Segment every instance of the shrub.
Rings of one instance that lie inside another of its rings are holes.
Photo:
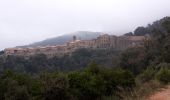
[[[69,79],[70,87],[73,93],[77,98],[85,100],[94,100],[100,97],[104,92],[105,87],[104,86],[104,82],[102,78],[91,74],[87,72],[74,72],[70,74],[69,73],[69,77],[68,75]]]
[[[146,54],[143,47],[132,47],[134,48],[129,48],[122,52],[120,58],[119,66],[122,68],[130,71],[135,75],[139,74],[140,72],[146,68],[145,66],[147,65],[146,56]]]
[[[166,84],[170,82],[170,70],[167,68],[161,68],[159,72],[157,73],[156,78],[161,82]]]
[[[43,86],[42,96],[43,100],[70,100],[71,98],[71,96],[69,94],[69,85],[67,77],[63,74],[59,73],[59,74],[52,73],[54,74],[45,74],[45,75],[41,77]]]
[[[148,67],[144,72],[139,75],[137,79],[139,79],[139,81],[143,83],[143,82],[147,82],[151,80],[154,80],[156,72],[158,72],[152,67]]]
[[[109,96],[113,95],[117,96],[117,93],[118,91],[121,92],[120,89],[121,88],[123,88],[125,90],[131,89],[135,84],[134,77],[132,73],[128,71],[121,70],[117,70],[100,68],[95,64],[94,63],[90,65],[89,66],[86,70],[74,72],[73,72],[68,75],[70,85],[70,89],[71,89],[73,94],[79,99],[88,100],[94,100],[99,99],[104,96]]]

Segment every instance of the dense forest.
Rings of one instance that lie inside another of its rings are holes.
[[[151,37],[144,41],[144,45],[130,48],[122,51],[110,50],[99,50],[81,49],[74,52],[70,55],[65,55],[61,57],[57,57],[49,58],[42,54],[27,58],[13,56],[3,57],[3,50],[0,54],[0,99],[3,100],[64,100],[120,100],[137,100],[147,93],[148,91],[159,87],[160,84],[167,85],[170,81],[170,17],[166,17],[155,22],[151,25],[150,24],[146,27],[139,27],[133,32],[126,33],[125,35],[148,35]]]

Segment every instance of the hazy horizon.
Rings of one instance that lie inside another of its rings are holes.
[[[110,32],[116,35],[121,35],[121,34],[134,31],[135,28],[139,26],[146,26],[146,25],[162,18],[170,15],[170,1],[168,0],[109,0],[0,0],[0,50],[5,48],[12,47],[29,44],[31,43],[40,41],[45,39],[55,37],[64,34],[66,34],[78,31],[89,31],[106,32]]]

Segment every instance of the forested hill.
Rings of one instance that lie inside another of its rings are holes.
[[[40,46],[55,45],[59,45],[64,44],[69,41],[71,41],[74,35],[78,38],[76,39],[87,40],[94,39],[95,38],[102,34],[101,32],[97,32],[83,31],[77,31],[79,32],[75,32],[73,33],[67,34],[52,38],[44,40],[39,42],[33,43],[29,45],[21,46],[17,46],[20,47],[33,47]]]
[[[51,38],[38,42],[33,43],[28,45],[22,46],[17,46],[20,47],[35,47],[40,46],[55,45],[60,45],[72,40],[73,35],[74,35],[78,38],[76,39],[87,40],[88,40],[96,38],[100,35],[104,33],[100,32],[96,32],[84,31],[79,31],[77,32],[76,32],[69,34],[62,35],[57,37]],[[135,29],[134,32],[129,32],[124,34],[124,35],[131,36],[131,35],[140,36],[148,34],[152,34],[154,29],[158,29],[163,32],[164,31],[166,30],[160,25],[164,22],[164,21],[168,19],[168,17],[163,17],[165,18],[156,21],[151,24],[148,24],[147,27],[140,26]]]
[[[170,83],[170,16],[163,19],[152,24],[142,29],[150,29],[149,33],[151,38],[144,41],[144,46],[138,46],[127,49],[123,51],[117,51],[108,49],[102,50],[81,49],[74,52],[70,55],[65,55],[61,57],[57,57],[49,58],[42,54],[31,57],[27,59],[23,57],[10,56],[4,57],[2,51],[0,54],[0,100],[147,100],[143,98],[157,89]],[[141,32],[137,33],[135,32],[130,35],[143,35],[146,34]]]
[[[170,61],[169,56],[170,58],[169,44],[170,46],[169,27],[170,19],[169,17],[165,17],[159,21],[154,22],[152,25],[148,25],[148,27],[143,28],[149,30],[150,34],[152,38],[152,40],[146,42],[144,46],[139,48],[139,47],[130,48],[124,51],[106,50],[99,50],[81,49],[74,52],[70,55],[66,55],[62,57],[54,57],[49,59],[44,55],[43,54],[34,56],[29,59],[25,59],[21,57],[10,56],[5,58],[0,56],[0,71],[2,72],[7,69],[11,69],[18,72],[38,73],[44,70],[49,71],[57,71],[55,70],[61,71],[65,71],[78,70],[83,68],[87,66],[89,63],[94,61],[102,66],[109,67],[115,67],[120,66],[128,69],[130,68],[134,70],[132,71],[136,74],[140,73],[141,70],[146,67],[151,63],[153,64],[161,62],[166,62]],[[146,33],[136,33],[136,31],[131,35],[137,35],[142,34],[144,35]],[[132,61],[130,65],[129,66],[128,61]],[[2,52],[0,52],[1,56],[3,54],[3,50]],[[100,33],[95,33],[98,34]],[[139,67],[134,67],[137,66]]]
[[[162,26],[162,22],[163,23],[168,20],[169,20],[169,17],[165,17],[161,19],[156,21],[151,24],[148,24],[146,27],[142,26],[137,27],[134,31],[135,32],[130,32],[123,34],[125,35],[129,36],[127,35],[132,36],[133,35],[138,36],[147,35],[145,34],[150,34],[154,33],[154,30],[159,30],[160,32],[164,32],[167,30]]]

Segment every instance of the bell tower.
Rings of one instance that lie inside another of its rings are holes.
[[[73,37],[73,41],[77,41],[75,40],[77,39],[75,35]]]

